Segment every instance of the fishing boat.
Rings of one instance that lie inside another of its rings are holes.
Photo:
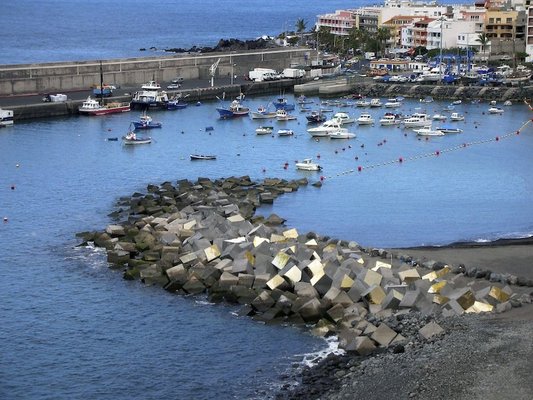
[[[386,126],[399,125],[401,122],[401,118],[396,114],[390,113],[386,113],[379,121],[381,126]]]
[[[256,129],[255,131],[257,135],[265,135],[272,134],[274,128],[271,126],[261,126],[257,128]]]
[[[343,130],[338,130],[333,132],[329,132],[327,136],[331,139],[352,139],[356,137],[356,134],[348,131],[345,129],[341,129]]]
[[[159,122],[154,122],[150,116],[149,117],[146,113],[142,113],[138,121],[133,121],[132,124],[133,124],[135,129],[148,129],[161,128],[162,126],[163,125]]]
[[[12,110],[7,110],[0,108],[0,127],[13,125],[14,121],[13,115],[14,117],[14,115]]]
[[[445,133],[439,130],[433,129],[429,126],[420,128],[412,130],[419,136],[443,136],[444,134]]]
[[[221,119],[229,119],[237,117],[241,117],[249,114],[249,109],[241,104],[239,100],[233,100],[228,108],[223,107],[217,107],[216,109],[219,114]]]
[[[371,125],[375,123],[374,119],[370,114],[366,113],[362,113],[357,119],[358,126],[359,125]]]
[[[79,114],[92,116],[112,114],[115,113],[129,112],[131,108],[131,104],[128,102],[110,102],[105,105],[104,99],[105,95],[101,95],[100,102],[94,99],[89,96],[82,104],[78,109]],[[102,63],[100,63],[100,82],[101,80],[100,88],[103,88],[103,74]]]
[[[254,119],[264,119],[275,118],[276,116],[276,112],[274,111],[268,111],[268,109],[267,108],[263,106],[259,106],[257,110],[251,113],[251,118]]]
[[[455,112],[450,115],[450,120],[453,121],[464,121],[465,117],[462,115],[456,112]]]
[[[297,103],[301,105],[302,104],[308,104],[313,103],[313,100],[307,99],[305,95],[300,95],[297,99]]]
[[[147,144],[151,143],[151,137],[139,136],[137,136],[135,132],[130,130],[125,136],[122,137],[124,145],[134,145]]]
[[[190,159],[194,161],[195,160],[216,160],[216,155],[210,155],[194,154],[190,154]]]
[[[309,123],[320,123],[326,121],[327,118],[326,117],[321,111],[312,111],[310,114],[306,115],[306,118]]]
[[[276,120],[279,121],[285,121],[296,120],[297,118],[298,117],[289,114],[286,110],[282,109],[278,109],[276,112]]]
[[[288,103],[287,99],[283,97],[280,97],[273,102],[274,107],[278,110],[282,109],[286,111],[291,111],[295,109],[295,105],[292,103]]]
[[[462,129],[453,127],[438,127],[435,129],[442,132],[445,134],[455,134],[462,133],[463,131]]]
[[[349,114],[342,112],[338,112],[333,115],[333,119],[337,119],[342,125],[350,124],[355,122],[355,119],[350,116]]]
[[[503,114],[504,112],[504,110],[502,108],[494,106],[490,107],[488,110],[489,115],[490,114]]]
[[[161,90],[161,86],[155,81],[149,81],[141,86],[141,90],[134,93],[131,103],[131,107],[134,108],[146,109],[149,108],[166,108],[169,101],[169,98],[167,92]]]
[[[188,104],[184,101],[184,98],[188,96],[183,97],[180,95],[181,96],[177,96],[170,99],[169,100],[166,106],[168,111],[169,110],[173,110],[182,109],[186,108]]]
[[[279,135],[277,136],[283,137],[288,136],[292,136],[294,135],[294,131],[290,129],[279,129],[277,133]]]
[[[297,161],[295,165],[298,170],[315,171],[319,171],[323,168],[318,164],[313,162],[311,158],[309,158],[298,162]]]

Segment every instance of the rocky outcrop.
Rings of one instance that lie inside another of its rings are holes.
[[[278,47],[273,40],[262,38],[251,40],[241,40],[232,38],[230,39],[220,39],[218,43],[213,47],[206,46],[204,47],[200,47],[194,46],[188,49],[180,48],[170,48],[164,49],[165,52],[182,53],[203,53],[218,52],[239,51],[272,48]]]
[[[124,279],[140,279],[147,284],[157,284],[176,294],[194,294],[207,293],[210,300],[242,304],[241,314],[266,322],[283,322],[312,325],[313,333],[320,336],[338,335],[342,349],[364,356],[379,349],[403,345],[412,340],[432,341],[447,332],[434,319],[483,312],[501,312],[530,300],[529,296],[516,296],[508,285],[486,273],[474,281],[459,270],[438,262],[420,264],[405,255],[394,256],[381,249],[364,249],[356,243],[319,236],[314,233],[299,233],[296,229],[286,227],[282,218],[272,215],[265,218],[254,213],[262,203],[270,203],[281,195],[293,192],[308,184],[307,180],[288,181],[279,179],[265,179],[261,182],[252,182],[248,176],[214,180],[200,178],[195,182],[182,180],[175,186],[168,182],[158,185],[148,185],[146,194],[137,193],[121,201],[117,216],[123,221],[109,225],[103,232],[83,233],[84,239],[107,249],[108,260],[112,266],[124,268]]]

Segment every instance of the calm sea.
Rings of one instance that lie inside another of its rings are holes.
[[[173,112],[154,112],[152,116],[163,123],[163,129],[152,132],[153,144],[129,149],[106,138],[122,136],[136,113],[95,118],[75,117],[16,123],[13,128],[0,129],[0,217],[9,219],[0,225],[3,250],[0,256],[0,342],[0,398],[5,399],[222,399],[267,398],[279,381],[305,354],[326,348],[326,343],[292,328],[266,326],[235,316],[231,307],[207,304],[202,298],[184,298],[122,279],[120,272],[108,270],[102,251],[76,248],[75,232],[105,228],[117,199],[145,188],[147,184],[203,176],[249,175],[254,179],[269,177],[295,178],[305,176],[312,182],[325,177],[322,189],[309,187],[278,199],[275,205],[258,210],[262,213],[276,212],[301,232],[310,231],[356,241],[368,246],[404,246],[525,235],[533,233],[533,157],[533,130],[530,125],[518,135],[491,140],[517,130],[532,114],[522,103],[507,107],[503,116],[486,115],[487,103],[455,106],[467,119],[456,124],[464,133],[424,141],[399,128],[354,127],[358,139],[347,141],[312,140],[307,134],[304,115],[297,111],[298,121],[272,124],[277,128],[290,127],[298,134],[292,139],[254,135],[258,122],[247,119],[224,121],[218,120],[214,102]],[[139,47],[189,46],[231,36],[250,37],[279,31],[284,23],[301,17],[310,20],[317,14],[354,3],[298,1],[270,6],[257,2],[202,2],[202,9],[191,1],[142,2],[16,1],[6,7],[2,25],[2,63],[135,56]],[[325,167],[321,174],[295,171],[293,161],[312,156]],[[190,162],[189,153],[215,153],[216,162]],[[272,97],[259,97],[246,100],[251,109],[269,102]],[[428,113],[441,112],[446,103],[423,104]],[[422,104],[409,100],[399,112],[410,113]],[[347,111],[357,116],[361,109],[331,107],[337,111]],[[378,118],[385,110],[370,111]],[[205,132],[205,126],[214,126],[213,132]],[[391,163],[402,156],[403,163]]]

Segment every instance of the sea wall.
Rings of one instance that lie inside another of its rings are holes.
[[[314,334],[322,336],[337,334],[342,348],[360,355],[370,354],[379,348],[400,347],[408,342],[433,340],[444,333],[444,329],[437,323],[438,319],[467,313],[502,312],[531,300],[530,295],[515,295],[507,284],[518,282],[513,277],[476,269],[477,282],[466,280],[464,266],[453,266],[434,261],[419,262],[406,255],[394,255],[382,249],[363,248],[356,243],[327,237],[311,232],[303,234],[284,225],[285,220],[274,214],[266,217],[255,214],[256,207],[274,202],[278,196],[301,190],[309,184],[306,179],[287,181],[270,177],[255,183],[247,176],[215,180],[200,178],[195,182],[180,180],[176,186],[169,182],[148,186],[146,194],[136,193],[119,201],[118,208],[111,216],[117,220],[102,232],[87,232],[80,234],[84,246],[91,242],[106,249],[109,266],[123,269],[124,279],[139,279],[146,284],[159,285],[172,293],[194,295],[206,293],[211,301],[224,301],[242,305],[240,313],[266,323],[309,324]],[[319,190],[321,183],[317,182],[305,190]],[[530,280],[523,284],[533,285]]]
[[[316,56],[316,52],[307,48],[278,48],[253,51],[247,51],[201,54],[183,54],[154,57],[107,60],[102,60],[102,68],[105,82],[123,86],[138,87],[143,83],[153,79],[166,83],[176,76],[181,76],[186,79],[210,79],[210,67],[220,59],[215,77],[228,76],[232,73],[240,76],[247,75],[248,71],[256,67],[265,67],[280,70],[298,64],[305,65],[306,61]],[[87,89],[100,83],[100,62],[95,60],[58,63],[28,64],[20,65],[0,65],[0,96],[54,92],[64,92]]]

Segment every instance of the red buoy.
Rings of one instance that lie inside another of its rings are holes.
[[[495,140],[498,141],[499,141],[499,136],[496,136]]]
[[[517,129],[516,134],[519,135],[520,133],[519,129],[518,131]]]
[[[325,177],[324,176],[320,176],[320,181],[324,181]]]
[[[361,172],[362,171],[362,167],[360,166],[358,166],[358,172]]]
[[[15,188],[15,185],[11,185],[11,190],[15,190],[16,186]]]
[[[321,155],[320,157],[320,153],[319,155],[318,153],[316,157],[319,159],[320,159]]]
[[[439,156],[440,155],[440,151],[438,149],[435,153],[435,155]]]
[[[262,171],[264,173],[266,173],[266,168],[263,168]]]
[[[403,162],[403,158],[401,157],[397,160],[401,163]]]

